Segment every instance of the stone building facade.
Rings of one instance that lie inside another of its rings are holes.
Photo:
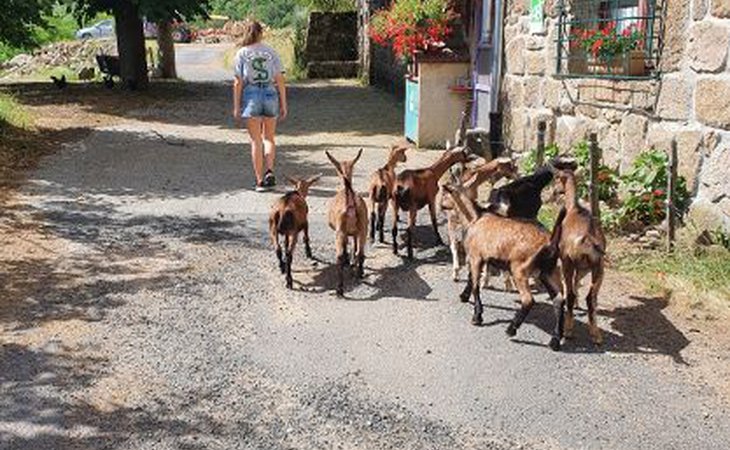
[[[728,56],[730,45],[730,0],[665,0],[664,46],[659,61],[659,78],[643,80],[615,80],[556,77],[558,0],[545,0],[545,33],[530,34],[529,0],[507,0],[504,25],[504,68],[500,101],[504,112],[504,135],[509,147],[518,152],[536,147],[537,122],[544,120],[548,126],[548,139],[565,150],[595,131],[607,164],[626,169],[638,153],[648,148],[668,149],[673,138],[678,142],[679,174],[686,177],[695,197],[690,215],[704,226],[723,226],[730,230],[730,63]]]

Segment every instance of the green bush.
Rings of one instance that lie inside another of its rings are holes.
[[[298,0],[300,4],[304,6],[309,10],[313,11],[334,12],[341,12],[354,11],[356,6],[355,0]]]
[[[667,186],[668,182],[667,175],[668,156],[663,151],[652,149],[640,153],[627,174],[621,176],[621,205],[610,218],[610,225],[619,228],[624,228],[628,226],[646,226],[660,223],[666,216]],[[674,202],[678,218],[684,215],[690,204],[690,194],[687,189],[686,180],[681,176],[677,178]]]

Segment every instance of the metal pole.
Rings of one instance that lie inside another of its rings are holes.
[[[677,142],[673,139],[671,143],[668,165],[667,169],[668,171],[667,177],[668,181],[667,192],[667,199],[666,203],[667,209],[667,251],[671,252],[674,247],[676,223],[676,207],[674,202],[675,196],[677,172]]]
[[[545,139],[546,123],[547,122],[543,121],[538,122],[537,143],[536,167],[542,167],[544,163],[545,149]]]
[[[600,150],[598,146],[597,137],[597,133],[590,133],[590,182],[589,186],[590,196],[590,203],[592,216],[600,221],[599,199],[598,192],[598,175],[600,155]]]

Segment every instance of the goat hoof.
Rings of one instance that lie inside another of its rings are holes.
[[[560,339],[556,337],[552,337],[549,344],[550,348],[554,351],[558,351],[562,348],[561,347]]]
[[[476,326],[480,326],[484,323],[483,322],[482,316],[474,315],[476,316],[473,316],[471,321],[472,325]]]
[[[342,288],[338,288],[336,291],[337,298],[338,297],[344,297],[344,290]]]
[[[514,337],[517,333],[517,328],[513,325],[515,324],[510,323],[510,324],[506,330],[506,334],[511,337]]]
[[[463,303],[468,303],[470,295],[460,295],[460,301]]]

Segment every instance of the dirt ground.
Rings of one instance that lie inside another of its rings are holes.
[[[45,85],[9,86],[39,121],[34,134],[12,133],[35,150],[9,169],[0,221],[0,333],[2,337],[0,438],[3,448],[726,448],[730,445],[730,336],[726,310],[645,294],[640,281],[610,270],[598,303],[606,344],[599,350],[588,344],[585,326],[578,327],[578,338],[557,355],[546,349],[549,306],[540,302],[515,341],[505,338],[502,327],[514,308],[514,295],[488,290],[485,309],[495,322],[480,329],[468,325],[469,309],[454,299],[459,287],[449,280],[448,250],[434,245],[425,216],[419,218],[417,262],[405,263],[378,245],[368,249],[366,282],[348,289],[347,301],[332,298],[332,237],[322,217],[338,183],[322,152],[325,148],[344,156],[366,149],[355,180],[361,191],[367,175],[382,162],[386,146],[400,135],[400,106],[385,94],[346,82],[300,84],[292,89],[292,118],[281,126],[279,173],[326,174],[311,196],[314,250],[318,260],[310,264],[297,254],[294,292],[287,292],[275,269],[265,230],[266,213],[276,194],[254,194],[243,135],[228,118],[228,86],[213,83],[155,85],[149,95],[120,93],[80,85],[61,93]],[[412,151],[407,166],[420,167],[437,157],[434,151]]]

